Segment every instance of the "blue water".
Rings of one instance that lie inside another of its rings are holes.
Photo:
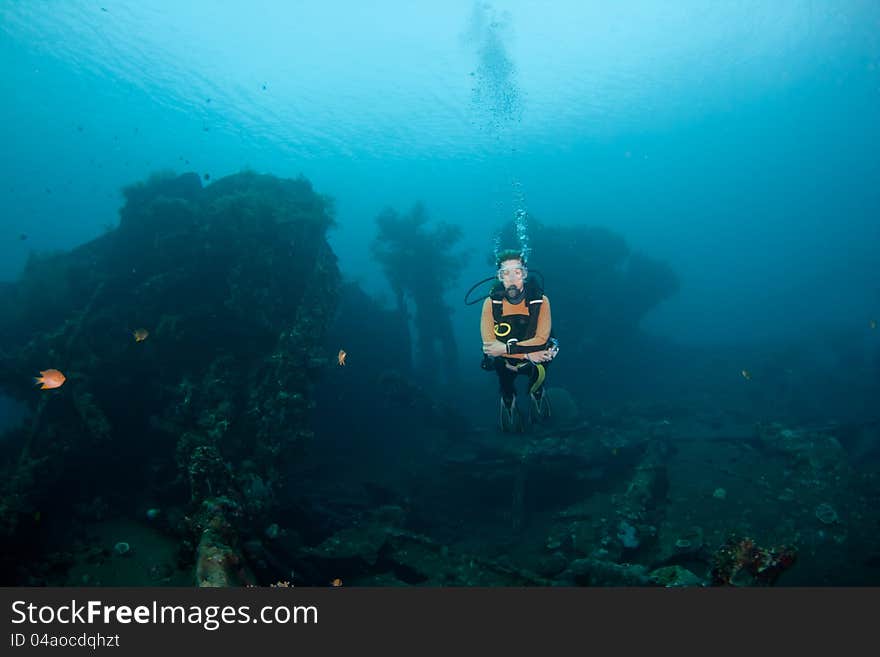
[[[643,327],[660,335],[698,342],[804,335],[839,327],[863,326],[880,311],[876,253],[880,238],[880,122],[880,5],[874,2],[800,2],[776,3],[557,2],[431,3],[299,3],[125,2],[4,2],[0,8],[0,137],[4,146],[0,197],[0,279],[15,279],[31,251],[66,249],[95,237],[116,224],[122,187],[163,169],[198,171],[215,179],[246,167],[280,176],[304,175],[336,202],[338,226],[329,236],[345,275],[391,300],[383,276],[368,254],[377,215],[386,205],[404,210],[420,199],[434,218],[464,226],[463,248],[476,254],[448,290],[462,341],[473,341],[475,314],[458,302],[469,284],[487,275],[484,261],[499,226],[522,209],[546,223],[603,225],[624,236],[631,248],[670,263],[681,279],[681,291],[647,316]]]

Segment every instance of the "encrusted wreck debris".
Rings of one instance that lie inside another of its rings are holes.
[[[29,421],[4,438],[0,498],[0,536],[7,546],[2,569],[5,583],[27,581],[28,548],[41,532],[33,518],[62,516],[96,491],[124,506],[159,501],[180,512],[167,514],[191,547],[190,562],[198,585],[242,584],[252,582],[240,546],[241,538],[269,525],[285,462],[310,435],[306,422],[314,379],[327,363],[321,341],[336,308],[340,274],[324,234],[334,221],[331,202],[313,191],[309,182],[241,172],[203,187],[198,174],[160,175],[126,189],[119,227],[69,253],[33,257],[18,283],[2,287],[0,330],[0,390],[30,408]],[[67,384],[57,390],[35,391],[30,377],[45,367],[57,367],[67,375]]]

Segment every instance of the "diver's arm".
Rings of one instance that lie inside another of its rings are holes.
[[[544,350],[549,339],[552,327],[552,318],[550,304],[546,295],[544,295],[539,314],[535,335],[531,338],[517,342],[511,353],[515,354],[520,353],[527,353]]]
[[[495,336],[494,329],[494,318],[492,308],[492,299],[488,297],[484,303],[481,319],[481,335],[483,343],[483,353],[496,357],[506,353],[507,349],[506,344],[502,342]]]
[[[498,340],[494,333],[494,319],[492,309],[492,302],[491,298],[487,298],[484,302],[482,311],[480,328],[483,344]]]

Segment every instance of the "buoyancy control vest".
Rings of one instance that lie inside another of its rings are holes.
[[[508,353],[529,353],[546,349],[551,344],[556,342],[551,328],[550,338],[547,343],[540,345],[519,347],[516,343],[534,337],[537,329],[539,315],[543,302],[543,289],[534,282],[527,280],[524,284],[524,302],[527,306],[528,315],[518,314],[503,316],[503,304],[506,294],[506,290],[500,281],[493,285],[489,295],[491,300],[494,325],[494,333],[499,340],[508,344]]]

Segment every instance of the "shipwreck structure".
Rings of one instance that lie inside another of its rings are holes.
[[[322,351],[322,340],[336,308],[340,274],[325,234],[333,222],[332,202],[314,191],[306,179],[285,179],[245,172],[203,186],[197,173],[159,175],[126,189],[117,228],[70,252],[32,257],[19,281],[0,288],[0,392],[21,402],[30,413],[26,421],[3,438],[0,465],[0,538],[6,546],[0,567],[5,584],[40,583],[40,565],[32,554],[50,520],[57,527],[73,508],[99,495],[108,505],[159,505],[168,511],[163,520],[184,537],[183,562],[189,562],[195,585],[242,585],[254,581],[241,549],[242,536],[266,531],[286,463],[311,436],[306,422],[314,379],[334,355]],[[48,368],[61,370],[67,379],[59,389],[37,389],[33,377]]]

